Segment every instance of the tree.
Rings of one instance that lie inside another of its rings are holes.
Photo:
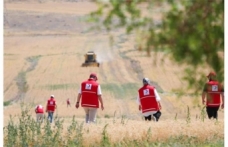
[[[185,69],[185,75],[184,79],[188,81],[189,88],[193,87],[197,90],[202,89],[202,85],[205,80],[205,74],[199,69],[204,68],[208,68],[208,71],[214,70],[217,73],[219,81],[223,82],[224,78],[224,0],[148,0],[110,0],[107,2],[97,2],[98,6],[98,9],[90,14],[93,21],[102,26],[109,31],[115,28],[119,28],[121,27],[126,29],[126,33],[130,33],[135,32],[135,35],[140,35],[145,41],[138,44],[138,50],[146,50],[149,56],[151,51],[157,52],[158,51],[162,51],[170,54],[171,56],[177,63],[187,65]],[[153,10],[161,10],[163,18],[161,22],[157,21],[152,17]]]

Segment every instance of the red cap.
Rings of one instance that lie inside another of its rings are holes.
[[[210,72],[207,77],[214,76],[216,76],[216,73],[214,72]]]
[[[90,79],[91,77],[95,77],[95,81],[99,80],[98,79],[96,74],[95,73],[91,73],[90,75]]]

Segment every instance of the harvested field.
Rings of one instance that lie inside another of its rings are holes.
[[[123,30],[117,30],[112,33],[115,39],[115,44],[111,47],[109,44],[109,35],[106,31],[96,32],[88,32],[90,24],[83,22],[87,14],[96,8],[93,2],[85,1],[72,2],[68,1],[58,1],[54,2],[50,1],[5,1],[4,12],[4,102],[11,101],[10,105],[4,106],[4,126],[8,123],[10,115],[14,116],[20,114],[20,103],[23,102],[31,106],[31,113],[35,119],[35,114],[33,108],[38,104],[45,106],[47,100],[51,94],[55,95],[58,106],[56,114],[61,118],[71,119],[74,114],[78,120],[82,121],[84,117],[84,110],[81,108],[77,109],[74,107],[79,86],[82,81],[87,79],[91,72],[97,73],[103,96],[105,111],[99,109],[97,117],[104,122],[109,121],[114,115],[118,119],[125,117],[129,120],[131,125],[127,126],[130,130],[136,125],[143,123],[142,116],[138,110],[138,106],[136,102],[137,91],[142,85],[142,77],[148,77],[156,87],[161,97],[162,110],[161,123],[163,127],[168,122],[175,123],[173,119],[178,119],[182,124],[186,119],[188,115],[193,119],[200,117],[202,108],[201,101],[201,96],[192,96],[187,93],[179,98],[173,90],[181,88],[187,84],[182,79],[183,74],[182,67],[173,62],[161,52],[157,53],[156,64],[154,64],[154,53],[149,57],[143,52],[138,51],[134,46],[135,39],[133,34],[129,35],[125,35]],[[95,52],[100,63],[100,67],[80,67],[84,60],[84,54],[91,50]],[[223,125],[224,121],[224,110],[219,110],[219,120]],[[72,104],[67,109],[66,98],[70,98]],[[132,132],[125,131],[129,137],[138,130]],[[114,136],[112,140],[119,140],[122,136]],[[190,115],[187,110],[188,105],[190,109]],[[107,130],[110,135],[113,130]],[[165,132],[158,132],[159,136]],[[224,126],[218,128],[222,131]]]

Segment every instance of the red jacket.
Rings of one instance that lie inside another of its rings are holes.
[[[81,96],[82,94],[81,102],[81,106],[84,107],[88,107],[99,108],[98,93],[97,94],[99,84],[95,81],[93,79],[89,79],[86,81],[82,82],[81,87]]]
[[[220,96],[221,92],[223,92],[224,91],[221,85],[218,81],[211,81],[207,82],[204,88],[204,92],[207,92],[207,101],[206,105],[210,107],[216,107],[220,106],[221,101],[220,100]]]
[[[67,100],[67,104],[70,104],[70,100]]]
[[[55,110],[55,108],[56,104],[55,99],[51,98],[47,101],[47,111],[50,112],[54,112]]]
[[[158,101],[157,103],[154,91],[155,88],[153,86],[149,85],[144,85],[143,87],[138,90],[140,103],[141,103],[141,107],[142,113],[150,111],[157,111],[159,110]]]
[[[37,106],[35,111],[37,112],[35,113],[44,113],[43,107],[40,105]]]

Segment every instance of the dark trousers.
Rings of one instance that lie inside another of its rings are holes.
[[[154,121],[158,121],[162,113],[159,111],[158,111],[154,114],[152,115],[154,116],[156,120]],[[146,122],[147,120],[150,121],[151,121],[151,117],[153,116],[150,115],[148,116],[145,117]]]
[[[207,114],[209,119],[213,118],[212,117],[216,119],[217,119],[218,115],[218,111],[219,107],[206,107]]]

